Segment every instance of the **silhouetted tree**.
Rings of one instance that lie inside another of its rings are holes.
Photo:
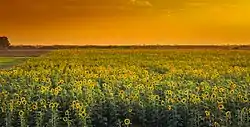
[[[8,48],[10,45],[10,43],[7,37],[3,36],[4,37],[0,37],[0,48]]]

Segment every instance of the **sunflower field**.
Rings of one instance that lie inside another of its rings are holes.
[[[7,127],[250,127],[250,51],[216,50],[163,50],[141,49],[87,49],[83,50],[77,49],[72,50],[56,50],[38,57],[29,59],[23,63],[6,70],[0,70],[0,126]]]

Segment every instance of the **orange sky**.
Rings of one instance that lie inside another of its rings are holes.
[[[12,44],[33,44],[37,45],[66,44],[87,44],[91,45],[96,44],[105,45],[124,44],[128,45],[133,44],[250,44],[250,0],[35,0],[1,0],[0,9],[0,35],[8,36]]]

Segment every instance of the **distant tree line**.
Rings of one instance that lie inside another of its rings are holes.
[[[45,50],[64,49],[167,49],[165,50],[170,49],[215,49],[234,50],[250,50],[250,45],[232,45],[228,46],[210,45],[203,46],[205,45],[157,45],[148,45],[142,46],[138,45],[124,46],[105,46],[87,45],[83,46],[75,45],[58,45],[44,46],[40,45],[36,46],[28,45],[14,45],[7,48],[12,49],[17,49],[32,50],[36,49],[41,50]]]
[[[49,46],[37,45],[38,46],[30,45],[14,45],[16,46],[10,44],[8,37],[4,36],[0,36],[0,49],[26,49],[24,50],[33,49],[74,49],[86,49],[90,48],[99,49],[221,49],[232,50],[230,49],[237,50],[250,50],[250,45],[131,45],[127,46],[111,45],[104,46],[92,45],[53,45]]]
[[[10,45],[10,43],[7,37],[3,36],[1,37],[0,35],[0,49],[5,49],[9,47]]]

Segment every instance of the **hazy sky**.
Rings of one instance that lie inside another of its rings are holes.
[[[0,35],[8,36],[13,44],[101,44],[160,44],[250,44],[250,0],[0,0]]]

